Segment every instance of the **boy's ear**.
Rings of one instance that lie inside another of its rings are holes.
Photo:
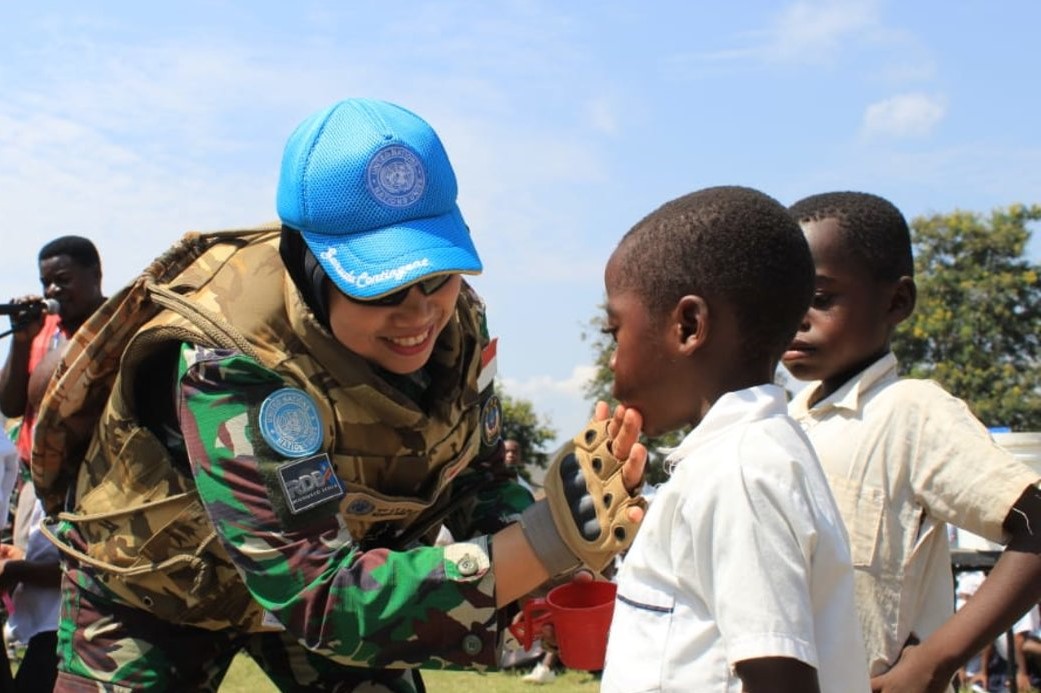
[[[704,344],[708,336],[711,324],[711,319],[707,302],[702,297],[695,295],[686,295],[679,300],[674,311],[676,330],[678,337],[678,347],[681,355],[689,356]]]
[[[916,285],[912,277],[902,276],[894,285],[888,313],[894,327],[911,316],[915,308],[917,292]]]

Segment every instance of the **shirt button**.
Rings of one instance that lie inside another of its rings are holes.
[[[470,556],[466,554],[457,564],[457,568],[462,576],[467,577],[474,575],[478,569],[478,563]]]
[[[479,636],[472,634],[467,634],[462,641],[462,647],[465,653],[471,656],[475,656],[481,651],[483,644]]]

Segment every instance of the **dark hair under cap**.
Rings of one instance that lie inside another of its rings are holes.
[[[310,310],[321,324],[328,329],[330,329],[328,307],[325,290],[326,273],[325,272],[299,232],[287,226],[283,226],[281,236],[279,250],[286,269]]]

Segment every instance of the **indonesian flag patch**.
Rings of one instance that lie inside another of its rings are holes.
[[[478,376],[477,383],[477,388],[478,392],[483,392],[487,387],[491,385],[496,374],[497,366],[497,338],[493,338],[483,350],[481,358],[481,369]]]

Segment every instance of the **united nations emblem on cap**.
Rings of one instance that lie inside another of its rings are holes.
[[[259,426],[262,437],[273,450],[288,457],[302,457],[313,455],[321,447],[323,436],[323,429],[317,406],[310,396],[301,390],[294,388],[282,388],[269,395],[261,405],[259,415]]]
[[[366,185],[370,193],[378,200],[388,206],[400,208],[410,206],[418,202],[423,195],[426,185],[426,176],[424,167],[418,156],[409,148],[399,145],[389,145],[377,151],[370,161],[366,173]]]
[[[482,407],[480,415],[480,421],[482,441],[485,446],[492,446],[498,443],[501,437],[502,419],[502,412],[501,405],[497,396],[491,395],[487,399]]]

